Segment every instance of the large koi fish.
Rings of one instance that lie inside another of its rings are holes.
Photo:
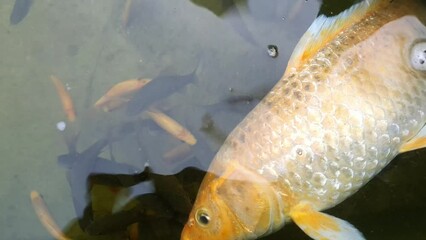
[[[343,220],[321,212],[338,204],[357,191],[386,166],[397,154],[426,146],[426,131],[422,131],[426,120],[426,2],[421,0],[365,0],[335,17],[318,17],[299,42],[281,79],[271,91],[231,133],[215,157],[201,186],[188,221],[183,230],[181,240],[214,239],[254,239],[271,233],[283,227],[286,222],[293,221],[307,234],[314,239],[364,239],[363,235],[351,224]]]

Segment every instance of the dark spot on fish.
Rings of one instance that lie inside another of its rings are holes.
[[[272,103],[270,101],[266,101],[264,102],[267,107],[272,107]]]
[[[295,74],[291,74],[289,77],[289,80],[293,79],[296,75]]]
[[[288,106],[292,104],[291,103],[292,101],[288,98],[287,98],[283,100],[283,104],[284,106]]]
[[[245,143],[245,135],[246,134],[242,133],[239,135],[239,139],[241,143]]]
[[[295,91],[294,94],[295,98],[300,101],[302,100],[303,94],[299,91]]]
[[[276,109],[273,109],[273,112],[278,115],[280,114],[280,112],[278,108],[274,108]]]
[[[325,64],[322,64],[323,68],[323,72],[324,74],[328,74],[330,72],[330,68]]]
[[[283,95],[288,95],[290,93],[291,89],[290,88],[286,88],[287,89],[284,89],[283,93],[285,94]]]
[[[425,60],[420,60],[420,64],[424,64],[425,62]]]
[[[244,193],[244,189],[243,188],[240,184],[236,186],[236,189],[238,193],[243,194]]]
[[[314,75],[314,78],[318,83],[321,79],[322,78],[318,75]]]
[[[11,14],[10,17],[10,23],[11,25],[15,25],[22,21],[27,15],[32,5],[32,0],[16,0]]]
[[[307,83],[304,87],[305,90],[308,91],[310,90],[310,85],[308,84]]]

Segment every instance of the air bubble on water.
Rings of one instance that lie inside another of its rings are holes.
[[[64,131],[66,128],[66,123],[63,121],[61,121],[57,123],[56,126],[59,131]]]
[[[278,47],[275,45],[268,45],[268,55],[273,58],[276,58],[278,55]]]

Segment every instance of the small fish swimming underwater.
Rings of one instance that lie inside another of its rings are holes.
[[[357,191],[379,172],[398,154],[405,151],[426,147],[425,130],[421,131],[426,121],[426,2],[422,0],[365,0],[335,17],[318,17],[299,42],[281,79],[271,91],[230,134],[212,162],[200,188],[197,198],[181,236],[181,240],[212,239],[255,239],[281,229],[286,222],[293,221],[312,239],[364,239],[363,235],[348,222],[321,212],[338,204]]]

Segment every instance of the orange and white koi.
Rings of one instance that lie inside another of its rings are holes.
[[[117,108],[124,104],[130,100],[130,95],[143,87],[151,81],[151,79],[129,79],[116,84],[107,91],[93,106],[98,109],[102,109],[107,112]]]
[[[32,191],[30,195],[32,204],[35,211],[39,219],[42,224],[46,229],[55,239],[62,240],[70,240],[70,238],[66,237],[64,233],[61,231],[59,227],[53,219],[47,208],[47,207],[43,199],[40,194],[36,191]]]
[[[283,227],[287,222],[292,221],[313,239],[332,240],[360,240],[365,238],[351,223],[321,212],[338,204],[356,192],[386,166],[397,154],[426,146],[426,33],[426,3],[422,0],[366,0],[334,17],[319,16],[302,38],[294,51],[283,76],[270,92],[231,133],[213,160],[199,190],[197,198],[181,236],[181,240],[230,240],[255,239],[269,234]]]
[[[195,145],[197,141],[195,137],[191,134],[192,133],[176,121],[170,117],[163,113],[157,110],[149,110],[151,111],[147,111],[147,113],[154,122],[156,123],[167,132],[178,139],[190,145]]]
[[[69,93],[62,82],[59,78],[51,74],[50,78],[55,87],[58,94],[60,98],[62,104],[63,110],[69,122],[74,122],[76,118],[76,116],[72,99]]]

